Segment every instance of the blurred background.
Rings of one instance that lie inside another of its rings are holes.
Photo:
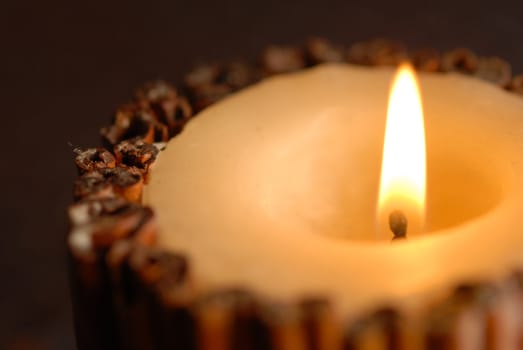
[[[301,44],[311,35],[323,36],[344,45],[378,36],[401,40],[411,47],[432,47],[445,50],[464,45],[484,55],[495,54],[510,60],[516,73],[523,73],[523,1],[397,1],[339,0],[335,1],[285,0],[250,1],[244,0],[140,2],[96,2],[14,1],[4,0],[0,6],[0,75],[2,103],[2,166],[1,179],[6,189],[0,202],[2,222],[7,222],[0,235],[0,349],[75,349],[67,277],[65,246],[66,223],[65,208],[71,201],[71,185],[75,175],[70,144],[87,147],[99,144],[98,129],[110,121],[111,112],[121,103],[129,99],[134,88],[148,80],[162,77],[176,83],[195,63],[238,58],[254,58],[268,44]]]

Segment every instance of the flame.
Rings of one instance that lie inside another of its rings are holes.
[[[424,220],[426,189],[426,157],[424,123],[421,98],[417,81],[414,70],[407,63],[399,67],[393,82],[389,98],[384,144],[378,203],[378,217],[387,217],[392,210],[400,210],[405,213],[409,221],[409,232],[422,230]]]

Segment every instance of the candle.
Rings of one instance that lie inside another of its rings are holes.
[[[145,189],[144,201],[157,211],[161,232],[158,245],[189,254],[198,288],[203,291],[234,285],[246,286],[270,298],[287,301],[304,295],[328,295],[343,315],[356,313],[391,299],[408,301],[403,305],[415,308],[420,296],[444,291],[465,279],[499,278],[515,264],[522,262],[523,240],[518,232],[521,188],[515,185],[522,176],[521,136],[523,101],[484,82],[457,75],[421,75],[420,82],[424,97],[427,134],[427,213],[425,235],[399,244],[376,240],[375,219],[388,91],[393,71],[386,68],[372,69],[343,65],[328,65],[303,72],[269,79],[205,110],[187,126],[182,134],[171,140],[160,156]]]
[[[203,292],[230,286],[244,286],[271,300],[290,301],[303,296],[322,295],[329,297],[341,315],[354,315],[385,302],[394,301],[406,311],[414,310],[464,280],[497,280],[512,268],[523,263],[523,239],[518,231],[523,187],[514,185],[523,177],[522,100],[487,83],[460,75],[420,75],[420,84],[424,99],[427,152],[427,211],[423,235],[391,245],[390,238],[376,241],[376,199],[378,195],[388,91],[394,72],[388,68],[365,68],[340,64],[322,66],[302,72],[268,79],[208,108],[188,124],[182,133],[170,141],[155,165],[144,194],[144,203],[153,207],[157,214],[161,231],[158,244],[170,250],[182,252],[190,257],[197,290]]]
[[[260,79],[260,71],[271,74],[289,72],[310,65],[343,60],[343,50],[320,40],[304,49],[275,47],[266,51],[259,67],[242,64],[203,66],[185,77],[187,98],[171,84],[161,81],[147,83],[136,92],[134,100],[118,108],[111,125],[101,129],[105,148],[75,149],[79,177],[74,184],[74,203],[69,207],[71,284],[79,349],[149,348],[178,348],[225,349],[231,347],[357,349],[405,348],[514,349],[521,343],[523,267],[518,218],[521,194],[520,98],[497,88],[521,91],[523,76],[511,77],[509,64],[498,58],[479,57],[468,50],[452,50],[440,56],[431,50],[409,54],[417,69],[448,74],[422,74],[417,85],[413,72],[375,67],[398,62],[407,56],[401,44],[380,40],[350,46],[348,62],[375,66],[365,68],[339,63],[266,80],[224,100],[225,96]],[[456,70],[492,81],[498,88],[475,79],[448,73]],[[198,113],[218,100],[224,101]]]

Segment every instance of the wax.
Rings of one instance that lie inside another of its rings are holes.
[[[190,122],[182,133],[170,141],[155,165],[144,194],[144,203],[153,207],[158,215],[160,228],[159,245],[189,255],[197,288],[202,292],[226,286],[244,286],[272,300],[287,301],[304,296],[327,295],[342,313],[353,313],[390,301],[400,301],[409,307],[464,280],[502,278],[509,269],[523,262],[523,235],[519,233],[523,200],[523,99],[482,81],[455,74],[420,74],[420,81],[425,117],[427,160],[427,187],[426,232],[392,244],[390,238],[380,239],[376,234],[376,209],[388,93],[394,71],[390,68],[368,68],[339,64],[321,66],[301,72],[267,79],[208,108]]]

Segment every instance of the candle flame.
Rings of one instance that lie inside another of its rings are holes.
[[[402,210],[409,220],[409,231],[417,231],[422,230],[425,208],[426,186],[426,157],[424,124],[421,97],[417,80],[413,69],[407,63],[399,67],[393,82],[389,98],[384,144],[378,204],[378,217],[387,217],[392,210]]]

